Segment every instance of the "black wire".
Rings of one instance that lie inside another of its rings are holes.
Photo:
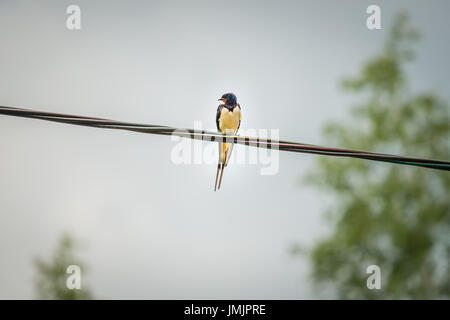
[[[38,111],[20,108],[0,106],[0,113],[5,115],[37,119],[69,124],[101,128],[124,130],[143,133],[163,135],[171,135],[198,140],[218,142],[230,142],[255,147],[274,149],[285,151],[325,155],[357,158],[376,161],[380,161],[406,165],[410,165],[449,171],[450,165],[449,161],[408,157],[363,151],[349,149],[335,148],[330,148],[313,145],[287,141],[241,136],[229,136],[219,133],[201,130],[186,129],[160,125],[144,124],[124,122],[92,117]]]

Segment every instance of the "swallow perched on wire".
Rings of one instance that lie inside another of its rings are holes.
[[[237,100],[236,94],[231,93],[224,93],[218,101],[224,102],[218,106],[216,117],[216,123],[218,131],[224,134],[231,135],[235,135],[239,129],[242,117],[241,112],[241,108]],[[227,165],[230,158],[233,147],[233,143],[229,142],[219,142],[219,157],[215,183],[215,191],[220,188],[224,169]],[[220,173],[220,179],[219,176],[219,171]],[[217,185],[218,180],[219,184]]]

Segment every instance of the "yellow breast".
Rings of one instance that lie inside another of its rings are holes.
[[[223,108],[219,119],[219,128],[222,133],[228,133],[235,134],[237,131],[241,118],[241,114],[240,109],[239,107],[235,107],[231,113],[227,108]]]

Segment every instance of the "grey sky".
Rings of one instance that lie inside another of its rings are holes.
[[[409,11],[413,23],[422,33],[417,59],[408,69],[414,90],[432,90],[449,99],[448,62],[450,51],[448,38],[450,1],[107,1],[33,1],[1,0],[0,5],[0,105],[19,106],[58,112],[90,115],[128,121],[190,127],[199,119],[207,128],[214,129],[217,98],[224,92],[235,91],[243,111],[242,128],[279,128],[281,138],[319,144],[322,124],[331,119],[346,119],[348,108],[354,100],[340,91],[337,84],[341,77],[356,72],[363,62],[378,52],[394,15],[402,8]],[[310,170],[316,156],[281,153],[279,174],[261,177],[258,165],[237,165],[227,167],[221,192],[213,193],[216,165],[174,165],[169,157],[175,143],[164,137],[55,124],[41,121],[0,116],[0,298],[32,298],[33,256],[49,256],[62,232],[69,231],[85,243],[80,253],[90,266],[89,283],[98,298],[312,298],[317,296],[310,286],[307,261],[289,256],[289,247],[293,242],[309,247],[328,229],[321,215],[329,199],[300,183],[301,177]],[[66,30],[66,9],[69,4],[78,4],[82,11],[82,31]],[[383,30],[369,31],[365,25],[367,5],[380,4]],[[234,152],[244,152],[239,145]]]

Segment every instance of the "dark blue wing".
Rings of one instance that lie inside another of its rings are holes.
[[[224,105],[219,105],[217,109],[216,118],[216,123],[217,129],[220,133],[219,123],[220,115],[221,115],[221,111]]]
[[[242,115],[242,110],[240,105],[238,102],[237,105],[239,108]],[[241,122],[241,121],[240,119],[239,124],[237,128],[236,132],[239,130]]]

